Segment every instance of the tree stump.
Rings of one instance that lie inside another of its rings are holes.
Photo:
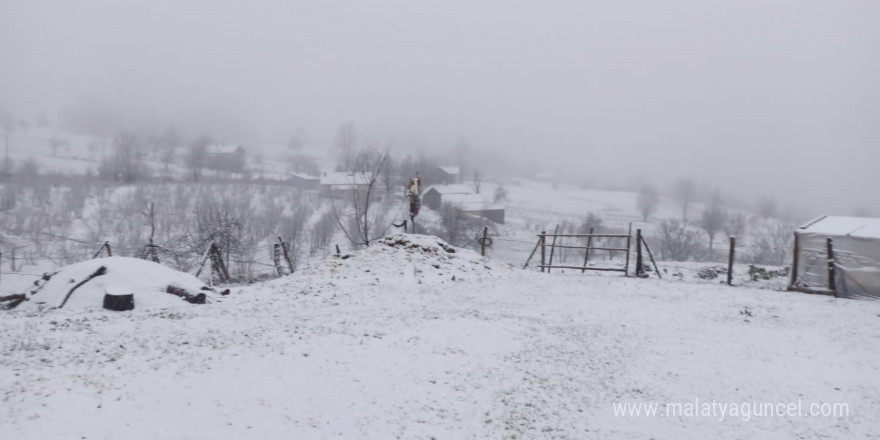
[[[134,294],[122,294],[118,295],[109,293],[104,295],[103,308],[106,309],[116,311],[125,311],[134,309]]]

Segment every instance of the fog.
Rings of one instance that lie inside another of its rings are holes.
[[[281,142],[299,129],[314,143],[330,145],[340,123],[353,120],[365,138],[390,141],[399,149],[450,148],[460,137],[503,163],[529,163],[541,170],[579,176],[598,185],[644,179],[663,185],[684,176],[747,200],[766,195],[799,206],[804,212],[850,214],[861,206],[880,216],[880,123],[880,3],[872,1],[606,2],[483,1],[479,2],[345,1],[299,2],[56,1],[6,0],[0,4],[0,105],[20,116],[45,112],[52,117],[86,106],[100,106],[129,125],[175,125],[257,146]]]

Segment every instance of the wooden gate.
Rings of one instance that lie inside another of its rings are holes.
[[[536,252],[540,252],[540,264],[541,272],[549,272],[553,269],[580,269],[582,273],[588,270],[622,272],[627,276],[629,275],[629,259],[631,239],[631,234],[593,234],[592,229],[590,234],[548,234],[544,230],[538,237],[538,241],[523,268],[527,267],[529,262]],[[612,254],[616,252],[623,252],[625,256],[623,267],[615,266],[589,266],[590,259],[594,251],[607,251]],[[577,249],[584,250],[583,265],[564,264],[554,264],[554,259],[557,249]],[[575,245],[570,242],[583,242],[583,245]]]

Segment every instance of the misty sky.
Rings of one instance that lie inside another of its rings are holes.
[[[3,0],[0,4],[0,105],[19,114],[51,113],[82,99],[96,99],[116,110],[201,127],[214,127],[250,140],[282,138],[301,128],[317,141],[330,143],[338,124],[351,119],[367,136],[446,147],[463,135],[475,146],[519,158],[540,156],[547,169],[584,170],[601,180],[613,176],[634,176],[663,181],[685,175],[740,195],[763,194],[849,215],[859,205],[880,213],[880,1],[443,1],[93,1]]]

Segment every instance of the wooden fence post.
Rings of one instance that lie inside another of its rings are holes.
[[[291,275],[292,273],[293,275],[294,269],[293,265],[289,256],[287,245],[279,235],[278,237],[278,241],[280,242],[283,252],[284,257],[287,262]]]
[[[539,237],[537,241],[535,246],[523,266],[523,269],[526,269],[532,257],[533,257],[541,243],[541,238]]]
[[[643,265],[642,242],[641,228],[636,229],[636,269],[635,273],[637,278],[641,278],[644,274]]]
[[[828,281],[828,287],[836,296],[837,292],[836,293],[835,269],[834,256],[832,242],[832,238],[828,237],[827,240],[827,259]]]
[[[105,241],[98,250],[92,257],[92,259],[94,259],[98,257],[104,249],[106,249],[108,254],[108,257],[112,257],[112,252],[110,248],[109,241]]]
[[[230,278],[228,271],[225,264],[220,250],[215,243],[212,243],[209,252],[213,270],[215,274],[218,274],[221,282],[228,282]]]
[[[789,290],[794,289],[797,281],[798,270],[799,256],[799,245],[798,236],[797,232],[794,232],[793,255],[793,261],[791,271],[791,278],[789,288]]]
[[[736,240],[735,236],[729,236],[729,257],[728,261],[727,282],[728,286],[732,286],[733,271],[733,267],[735,256],[735,250]]]
[[[481,256],[485,257],[485,253],[486,243],[488,231],[488,226],[484,226],[484,229],[481,242]]]
[[[631,245],[631,235],[632,231],[631,230],[632,224],[630,221],[629,226],[627,240],[627,246],[626,257],[625,268],[624,272],[627,277],[629,276],[629,271],[628,273]]]
[[[662,275],[661,275],[658,267],[649,246],[648,245],[646,240],[642,236],[642,243],[644,246],[653,265],[655,272],[660,280],[661,278],[662,280]]]
[[[553,240],[552,240],[550,256],[547,269],[549,269],[547,271],[549,274],[552,268],[554,252],[555,251],[556,243],[557,238],[559,229],[559,225],[557,225],[554,232]]]
[[[589,232],[590,236],[588,238],[587,244],[587,248],[585,254],[584,265],[584,269],[582,269],[582,273],[584,273],[586,269],[588,262],[590,251],[592,244],[593,235],[594,231],[594,227],[591,227]]]
[[[540,238],[541,254],[541,272],[545,272],[546,258],[546,231],[542,230]]]
[[[284,275],[284,271],[280,261],[282,252],[280,243],[273,243],[273,251],[272,256],[274,265],[276,269],[278,276],[280,277]]]

